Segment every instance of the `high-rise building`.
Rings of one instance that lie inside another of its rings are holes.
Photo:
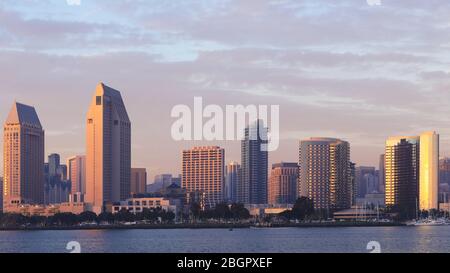
[[[426,132],[420,135],[420,169],[419,176],[420,174],[419,185],[419,210],[425,210],[438,209],[439,183],[439,135],[434,132]]]
[[[418,204],[419,177],[420,155],[420,137],[391,137],[386,141],[385,160],[385,175],[386,183],[385,202],[387,207],[393,209],[400,214],[400,218],[410,219],[415,218],[417,214]]]
[[[205,208],[213,208],[217,204],[223,201],[224,193],[224,169],[225,150],[219,147],[195,147],[191,149],[183,151],[182,166],[182,188],[186,189],[187,192],[197,194],[197,193],[204,194],[205,198]]]
[[[227,201],[236,202],[237,202],[237,187],[239,183],[241,176],[241,167],[239,163],[235,162],[231,162],[227,165],[226,169],[225,188],[225,197]]]
[[[358,186],[358,191],[357,198],[365,198],[365,195],[373,193],[378,192],[378,178],[377,176],[375,167],[374,167],[359,166],[355,168],[355,177],[356,181],[355,182]]]
[[[296,200],[297,194],[297,184],[298,180],[299,168],[297,163],[287,163],[283,162],[281,163],[273,164],[270,177],[268,194],[269,204],[294,204]]]
[[[307,197],[313,200],[316,209],[331,210],[351,208],[352,198],[352,186],[350,156],[350,145],[348,142],[332,138],[313,138],[300,142],[299,161],[299,188],[298,190],[299,196]]]
[[[238,201],[245,204],[267,204],[268,200],[268,151],[267,147],[268,141],[268,128],[264,127],[264,124],[262,120],[258,120],[245,129],[244,139],[242,140],[241,147],[241,157],[242,171],[241,180],[237,189]]]
[[[60,155],[58,154],[50,154],[48,157],[48,174],[53,177],[57,175],[60,164]]]
[[[130,194],[131,164],[131,123],[121,96],[120,92],[105,85],[101,82],[97,87],[90,106],[87,116],[87,132],[86,137],[87,141],[86,158],[86,194],[85,201],[92,206],[92,211],[99,213],[103,211],[105,204],[126,200]]]
[[[132,196],[136,194],[143,194],[147,192],[147,172],[145,168],[132,168],[131,171],[131,184],[130,191],[131,189],[130,195]]]
[[[45,164],[44,171],[45,182],[44,189],[44,204],[59,204],[64,203],[69,201],[69,197],[71,188],[70,181],[67,181],[67,169],[66,165],[60,165],[60,154],[52,154],[48,156],[48,163]]]
[[[37,114],[33,107],[15,102],[4,125],[4,210],[9,205],[16,205],[21,203],[30,204],[43,204],[44,200],[44,132]]]
[[[71,193],[74,194],[79,193],[84,195],[86,192],[86,158],[83,154],[79,156],[75,156],[71,157],[67,160],[68,172],[68,179],[71,183]]]
[[[438,209],[439,169],[439,135],[434,132],[425,132],[419,136],[407,137],[392,137],[387,140],[386,145],[385,165],[386,183],[386,206],[396,209],[402,218],[410,219],[417,217],[418,210],[425,210]]]
[[[379,164],[379,177],[378,175],[379,181],[378,185],[379,187],[379,192],[381,193],[385,193],[386,184],[385,179],[386,181],[385,174],[385,154],[381,154],[383,155],[380,155]]]

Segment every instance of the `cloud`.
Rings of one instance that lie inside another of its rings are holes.
[[[203,96],[206,104],[279,104],[281,108],[282,148],[270,156],[272,161],[297,160],[296,148],[298,139],[314,135],[336,136],[353,142],[353,160],[362,164],[376,164],[385,139],[388,135],[417,134],[423,130],[435,129],[441,133],[443,154],[449,153],[450,113],[448,106],[450,95],[448,16],[450,9],[449,1],[383,1],[383,6],[369,7],[365,0],[325,1],[236,1],[125,1],[84,1],[81,6],[54,5],[56,1],[37,1],[27,5],[17,2],[1,2],[0,7],[0,109],[7,109],[15,99],[36,106],[48,136],[48,150],[61,152],[65,156],[83,152],[85,115],[96,84],[101,81],[121,90],[133,124],[133,164],[148,167],[151,174],[164,168],[169,172],[179,172],[179,151],[199,142],[175,143],[170,138],[170,109],[177,104],[191,104],[194,96]],[[239,143],[221,143],[227,150],[227,158],[240,161]],[[0,114],[5,119],[8,112],[4,110]]]

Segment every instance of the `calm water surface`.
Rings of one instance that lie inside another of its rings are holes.
[[[25,253],[65,253],[67,242],[74,241],[80,242],[82,252],[109,253],[123,252],[130,253],[227,253],[231,252],[252,253],[324,253],[335,252],[353,253],[368,252],[366,248],[369,241],[378,241],[381,245],[382,252],[450,252],[450,226],[438,226],[434,227],[366,227],[338,228],[299,228],[259,229],[236,229],[232,231],[225,229],[187,229],[165,230],[109,230],[87,231],[0,231],[0,253],[14,252]]]

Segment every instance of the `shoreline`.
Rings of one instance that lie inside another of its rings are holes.
[[[162,224],[156,225],[152,224],[124,225],[108,225],[76,226],[66,226],[44,227],[14,227],[6,228],[0,227],[0,231],[54,231],[99,230],[148,230],[181,229],[245,229],[274,228],[272,229],[281,228],[326,228],[349,227],[393,227],[408,226],[403,223],[382,223],[360,222],[336,222],[334,223],[310,223],[288,224],[254,225],[256,224],[175,224]]]

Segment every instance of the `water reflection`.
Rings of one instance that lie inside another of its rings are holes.
[[[121,252],[132,253],[183,253],[196,252],[205,253],[210,252],[227,253],[231,252],[254,253],[335,253],[354,253],[369,252],[366,248],[369,241],[380,242],[382,252],[402,253],[407,252],[450,252],[450,226],[423,226],[418,227],[320,228],[291,228],[269,229],[236,229],[231,232],[227,229],[185,230],[117,230],[57,231],[0,231],[0,252],[6,253],[13,252],[28,253],[32,252],[47,253],[58,253],[67,252],[66,247],[68,242],[75,241],[80,243],[82,252],[111,253]]]

